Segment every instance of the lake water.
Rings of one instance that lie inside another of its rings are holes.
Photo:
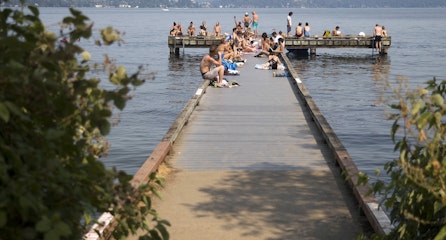
[[[242,9],[172,9],[168,12],[164,12],[160,9],[88,8],[79,9],[95,22],[96,33],[94,38],[99,38],[98,30],[109,25],[113,26],[125,32],[125,45],[106,48],[93,47],[91,43],[82,43],[95,59],[100,59],[103,52],[108,52],[110,56],[116,59],[118,65],[124,65],[129,71],[134,70],[140,65],[153,72],[155,77],[136,90],[134,99],[130,101],[121,115],[121,123],[113,128],[109,138],[111,145],[109,156],[103,160],[110,166],[114,166],[131,174],[135,173],[160,141],[170,126],[202,81],[198,68],[199,62],[208,49],[187,49],[178,56],[170,56],[166,38],[173,21],[181,22],[186,30],[188,23],[192,20],[198,28],[202,21],[206,21],[210,29],[218,20],[224,32],[230,33],[234,25],[233,17],[241,18],[245,12],[255,10],[259,15],[259,32],[286,31],[286,13],[293,11],[293,24],[309,22],[312,34],[322,34],[325,29],[331,30],[338,24],[343,34],[372,33],[374,25],[378,23],[385,26],[392,38],[392,44],[387,55],[378,62],[370,49],[317,49],[317,56],[300,58],[289,56],[301,79],[308,89],[326,118],[346,147],[360,170],[369,173],[394,157],[393,146],[389,136],[391,123],[385,120],[384,105],[376,102],[380,95],[379,78],[394,80],[401,77],[407,78],[413,87],[435,77],[442,80],[446,78],[445,58],[446,16],[444,8],[430,9]],[[58,31],[57,23],[70,12],[64,8],[40,8],[42,18],[49,28]],[[243,84],[243,73],[236,79]]]

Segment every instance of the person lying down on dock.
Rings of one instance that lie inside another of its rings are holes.
[[[268,60],[266,63],[262,64],[256,64],[255,67],[257,69],[269,70],[270,69],[277,69],[284,70],[285,68],[283,64],[281,62],[278,56],[276,55],[270,55],[268,56]]]

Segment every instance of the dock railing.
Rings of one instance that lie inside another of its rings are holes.
[[[323,136],[323,138],[333,154],[335,158],[335,162],[341,169],[346,181],[352,190],[359,205],[375,232],[383,236],[388,235],[391,231],[393,227],[388,216],[379,205],[377,198],[369,193],[370,187],[367,185],[358,185],[358,177],[360,172],[346,149],[319,109],[309,92],[300,79],[296,71],[291,67],[293,66],[288,58],[285,54],[281,54],[281,58],[286,66],[287,68],[294,87],[310,113],[311,117]]]
[[[315,54],[317,48],[375,48],[374,36],[356,36],[352,35],[324,37],[315,35],[310,37],[285,37],[285,48],[289,50],[305,50],[310,49],[310,54]],[[208,48],[213,45],[218,45],[225,39],[224,37],[204,36],[168,36],[168,46],[171,53],[179,54],[179,48],[186,48]],[[382,43],[382,54],[386,54],[388,49],[391,45],[391,36],[387,37],[383,37],[381,41]]]

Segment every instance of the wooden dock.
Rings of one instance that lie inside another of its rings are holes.
[[[290,69],[292,77],[272,77],[272,71],[254,69],[255,64],[265,63],[266,58],[254,58],[248,55],[248,61],[240,70],[241,76],[227,76],[228,80],[236,80],[242,85],[234,88],[218,88],[208,87],[208,80],[201,86],[166,135],[157,151],[164,153],[164,159],[172,170],[163,193],[163,199],[154,203],[161,216],[169,220],[173,226],[169,230],[172,239],[355,239],[361,232],[373,231],[383,235],[389,231],[390,222],[383,211],[378,209],[376,198],[366,195],[367,186],[356,187],[356,181],[359,172],[348,153],[320,112],[294,70]],[[285,63],[291,64],[284,55]],[[142,167],[141,171],[148,171]]]
[[[299,38],[295,37],[285,37],[285,47],[289,50],[299,50],[310,49],[310,54],[315,54],[317,48],[374,48],[374,40],[373,36],[341,36],[323,37],[314,36],[310,37],[303,37]],[[212,45],[218,45],[225,39],[221,37],[191,36],[168,36],[168,46],[170,50],[170,53],[179,54],[179,48],[208,48]],[[382,38],[382,53],[386,54],[388,49],[391,45],[391,36]]]
[[[358,170],[350,156],[318,108],[294,69],[289,69],[291,77],[272,77],[272,71],[255,69],[254,65],[266,62],[266,58],[257,58],[247,55],[248,60],[240,71],[240,76],[226,76],[228,80],[238,81],[242,86],[231,88],[214,88],[209,86],[209,81],[204,81],[179,115],[160,143],[134,176],[132,183],[136,186],[147,181],[151,172],[157,171],[160,164],[165,163],[170,172],[167,176],[166,188],[162,190],[163,199],[154,201],[154,207],[172,226],[168,229],[171,239],[245,239],[355,239],[361,232],[387,234],[391,228],[390,221],[384,212],[378,208],[377,200],[372,196],[367,196],[368,186],[356,186]],[[106,224],[102,231],[111,232],[113,224]],[[292,65],[286,56],[281,55],[287,67]],[[87,240],[97,240],[93,231]]]

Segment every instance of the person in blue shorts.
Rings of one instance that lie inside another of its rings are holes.
[[[252,11],[252,29],[254,32],[254,37],[257,37],[258,35],[258,22],[259,18],[257,13],[254,11]]]
[[[310,32],[311,30],[308,22],[307,21],[304,27],[304,36],[306,37],[310,37]]]

